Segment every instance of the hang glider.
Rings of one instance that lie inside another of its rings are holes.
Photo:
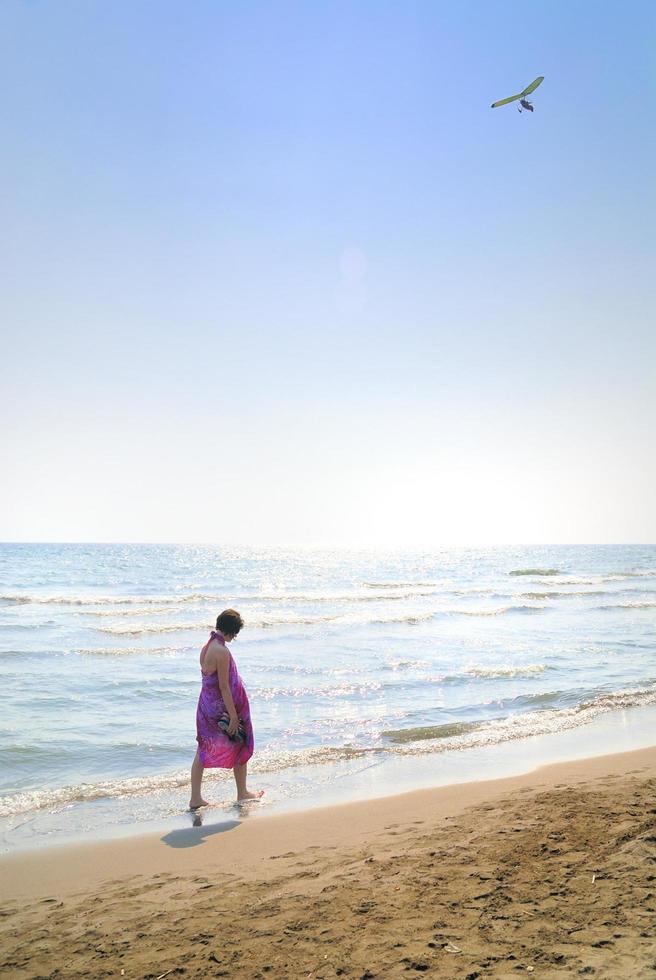
[[[533,112],[533,105],[525,98],[534,91],[544,80],[544,76],[539,76],[528,86],[519,93],[510,97],[497,101],[490,106],[494,108],[511,103],[518,100],[520,101],[520,106],[519,111],[526,109]]]

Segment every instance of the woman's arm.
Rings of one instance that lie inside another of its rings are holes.
[[[234,735],[238,728],[239,720],[230,688],[229,680],[230,658],[229,652],[225,647],[220,646],[216,656],[217,664],[217,673],[220,690],[230,718],[230,724],[227,730],[228,735]]]

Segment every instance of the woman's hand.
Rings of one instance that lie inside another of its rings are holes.
[[[237,733],[239,724],[239,718],[234,703],[230,687],[229,677],[230,663],[230,656],[228,651],[224,647],[220,647],[216,655],[217,665],[217,672],[219,687],[229,719],[229,725],[226,730],[227,735],[232,737]]]

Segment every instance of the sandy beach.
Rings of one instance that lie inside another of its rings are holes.
[[[651,977],[656,973],[656,748],[540,768],[525,776],[416,792],[395,797],[285,815],[263,816],[213,825],[211,808],[204,815],[204,825],[166,834],[21,853],[2,858],[1,969],[10,977],[184,977],[361,978],[410,977],[419,973],[446,978],[548,976]]]

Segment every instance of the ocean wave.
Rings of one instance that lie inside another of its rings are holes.
[[[581,575],[563,573],[559,579],[558,585],[588,585],[597,586],[609,583],[622,582],[656,578],[656,572],[650,571],[645,571],[633,572],[629,571],[627,572],[617,572]],[[540,581],[534,584],[542,584]]]
[[[123,656],[145,654],[149,656],[153,654],[177,654],[181,652],[186,652],[189,648],[179,646],[139,647],[131,647],[77,648],[72,651],[75,655],[86,656]]]
[[[348,603],[399,600],[433,595],[436,587],[429,583],[419,584],[410,586],[380,585],[381,593],[371,594],[371,586],[364,585],[360,590],[327,592],[318,590],[292,591],[288,590],[246,593],[242,594],[197,592],[176,595],[172,594],[145,596],[65,596],[61,595],[41,596],[18,594],[0,596],[0,604],[12,605],[17,604],[51,605],[75,607],[121,607],[126,606],[172,608],[193,604],[212,603],[222,607],[227,604],[269,602],[330,603]],[[127,610],[114,612],[102,610],[90,610],[87,615],[138,615],[138,611]]]
[[[544,606],[511,605],[496,608],[472,610],[457,609],[453,610],[442,610],[445,614],[453,616],[485,617],[492,616],[497,616],[514,613],[523,614],[530,614],[539,613],[548,607]]]
[[[508,574],[511,576],[535,576],[542,577],[560,575],[563,573],[559,570],[550,568],[546,569],[534,568],[528,568],[526,569],[521,569],[511,570]]]
[[[24,812],[42,809],[57,810],[68,806],[102,799],[141,795],[163,790],[180,788],[188,784],[189,778],[188,773],[182,772],[163,776],[144,777],[144,776],[115,780],[102,780],[92,783],[85,783],[53,789],[24,791],[0,798],[0,817],[14,816],[18,812]]]
[[[134,636],[156,634],[190,632],[199,630],[199,624],[188,623],[186,624],[173,624],[141,625],[133,627],[125,626],[117,627],[107,626],[105,627],[101,626],[93,627],[94,631],[107,634],[119,636]],[[209,625],[204,628],[209,630]]]
[[[428,740],[436,740],[447,738],[459,737],[480,727],[484,722],[474,721],[470,722],[452,722],[434,726],[420,726],[409,728],[384,730],[379,734],[384,738],[393,743],[398,744]]]
[[[600,597],[612,595],[612,592],[604,591],[571,591],[567,592],[557,591],[547,591],[545,592],[533,592],[521,593],[519,597],[525,599],[540,600],[545,599],[562,598]]]
[[[311,698],[335,698],[356,696],[366,696],[383,688],[387,689],[397,686],[393,684],[371,681],[362,683],[337,683],[333,686],[320,688],[314,687],[253,687],[253,698],[267,701],[282,699]]]
[[[257,618],[248,621],[249,627],[264,629],[270,629],[278,627],[302,625],[315,625],[332,622],[341,618],[338,614],[325,616],[285,616]]]
[[[426,755],[488,746],[539,735],[552,734],[583,726],[603,714],[617,710],[656,704],[656,683],[646,688],[630,689],[590,696],[579,703],[566,708],[540,708],[491,720],[445,722],[439,725],[389,729],[379,732],[377,744],[359,745],[323,746],[301,750],[283,750],[267,747],[254,758],[252,768],[254,774],[263,774],[315,765],[328,765],[364,757],[406,755]],[[13,816],[18,812],[41,809],[54,809],[105,798],[137,797],[145,794],[180,791],[181,800],[188,786],[189,775],[187,769],[173,773],[106,780],[54,789],[25,791],[0,798],[0,816]],[[206,775],[208,783],[218,777],[209,770]],[[548,696],[533,696],[532,703],[539,704],[539,698]]]
[[[498,719],[467,722],[450,722],[443,725],[391,730],[381,733],[395,745],[394,752],[404,754],[424,754],[486,746],[540,735],[553,734],[582,726],[599,716],[616,710],[647,706],[656,704],[656,683],[646,688],[632,689],[602,693],[568,707],[560,708],[550,707],[507,715]],[[550,694],[534,696],[526,700],[533,704],[540,704],[540,698],[548,699]],[[455,726],[460,726],[460,731],[448,731]]]
[[[180,623],[140,624],[133,626],[93,626],[94,631],[113,635],[136,636],[145,634],[176,633],[213,629],[212,624],[191,623]],[[247,621],[248,628],[271,629],[279,627],[302,625],[316,625],[330,622],[342,618],[338,615],[324,616],[312,616],[280,615],[282,616],[262,617],[252,618]]]
[[[139,604],[143,606],[160,605],[177,602],[176,597],[166,596],[139,597],[111,596],[38,596],[21,594],[0,596],[0,603],[11,604],[57,605],[72,606],[82,606]]]
[[[181,795],[187,795],[189,783],[188,768],[177,772],[158,774],[150,777],[144,776],[102,780],[46,790],[28,790],[0,797],[0,817],[10,817],[19,812],[48,809],[54,811],[77,804],[82,804],[104,799],[115,799],[135,797],[158,793],[181,791]],[[381,748],[357,748],[349,745],[338,748],[324,747],[296,751],[265,749],[259,753],[257,761],[248,765],[252,774],[275,772],[307,766],[338,762],[381,752]],[[220,780],[221,773],[214,770],[206,770],[205,783]]]
[[[74,754],[72,748],[54,744],[51,740],[48,744],[28,743],[14,743],[3,748],[3,755],[13,763],[32,763],[37,762],[51,765],[56,762],[69,758]],[[62,706],[67,707],[70,702],[66,699],[60,699]]]
[[[502,592],[492,588],[487,588],[475,587],[477,588],[457,589],[446,590],[443,594],[451,596],[484,596],[499,599],[509,599],[514,597],[514,593]]]
[[[177,607],[170,605],[162,605],[160,606],[151,606],[145,609],[143,607],[115,609],[85,610],[76,615],[103,618],[116,618],[135,617],[147,615],[152,616],[159,614],[168,614],[177,612]]]
[[[469,609],[447,608],[436,609],[420,613],[411,613],[404,615],[376,618],[367,621],[367,625],[405,624],[412,625],[426,622],[441,616],[456,617],[460,616],[471,617],[494,617],[509,614],[532,614],[542,612],[547,606],[509,605],[508,606],[496,607],[485,609]]]
[[[611,578],[656,578],[656,570],[637,570],[633,571],[630,571],[611,573]]]
[[[579,591],[550,591],[530,592],[518,594],[520,598],[535,599],[570,598],[588,598],[615,597],[625,595],[654,596],[656,593],[653,588],[623,588],[625,589],[604,590],[594,589]]]
[[[485,679],[525,677],[534,676],[545,672],[553,668],[545,664],[528,664],[524,665],[511,666],[503,667],[504,666],[486,668],[480,667],[470,667],[465,670],[463,675],[454,675],[454,679],[462,680],[463,676]]]
[[[404,615],[381,617],[367,621],[364,625],[385,625],[400,624],[415,625],[432,620],[435,616],[435,612],[432,611],[424,613],[411,613]]]
[[[359,592],[323,593],[287,593],[260,595],[260,594],[238,597],[235,601],[246,601],[274,603],[279,602],[318,603],[360,603],[403,600],[434,595],[436,590],[399,590],[395,592],[387,592],[376,594]]]
[[[368,591],[334,592],[307,592],[284,592],[264,594],[255,594],[237,597],[235,601],[274,602],[327,603],[331,602],[340,603],[357,603],[409,599],[417,597],[426,597],[435,594],[435,587],[415,588],[390,587],[378,586],[386,591],[372,594]]]
[[[430,588],[437,588],[439,583],[431,582],[419,582],[404,581],[400,582],[377,582],[364,582],[362,587],[371,589],[376,588],[384,589],[421,588],[429,587]]]
[[[36,623],[0,622],[0,629],[4,631],[17,632],[33,632],[41,628],[54,625],[54,621],[52,620],[45,621]]]
[[[652,601],[632,601],[624,603],[609,604],[593,607],[597,610],[602,610],[606,611],[623,609],[627,610],[638,609],[651,609],[656,608],[656,600]]]
[[[549,607],[545,605],[506,605],[498,607],[473,609],[445,608],[369,617],[336,613],[329,615],[300,615],[292,613],[275,616],[255,616],[247,620],[248,627],[252,629],[270,630],[298,626],[319,626],[331,623],[353,626],[402,625],[416,625],[430,621],[440,616],[493,617],[518,614],[523,615],[539,614]],[[91,627],[96,632],[119,636],[135,636],[155,634],[180,633],[210,629],[212,624],[186,623],[143,623],[131,625],[100,625]]]
[[[265,659],[260,661],[254,660],[250,662],[248,668],[249,674],[256,673],[277,674],[289,674],[313,676],[318,676],[324,673],[330,673],[330,671],[324,671],[321,666],[313,664],[308,665],[300,663],[276,663],[274,668],[269,660]]]
[[[523,665],[486,667],[472,666],[466,667],[462,672],[430,675],[421,677],[422,683],[455,684],[466,682],[472,679],[493,679],[531,677],[545,672],[553,668],[546,664],[527,664]],[[427,671],[433,665],[427,660],[407,660],[399,659],[383,664],[382,669],[397,672]]]

